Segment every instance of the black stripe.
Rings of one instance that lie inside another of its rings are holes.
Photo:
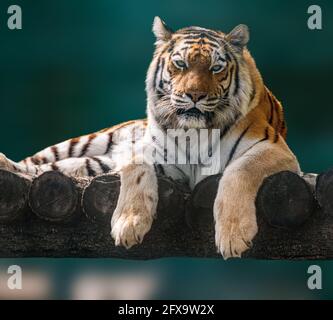
[[[226,75],[219,81],[221,82],[225,81],[229,76],[229,71],[231,74],[233,70],[233,66],[231,66],[230,70],[227,65],[227,69],[226,72],[227,70]]]
[[[265,137],[255,143],[244,152],[243,154],[245,154],[251,149],[255,146],[260,143],[268,140],[269,136],[268,131],[268,127],[266,127],[265,132]]]
[[[251,125],[249,125],[242,133],[238,138],[234,145],[233,146],[231,150],[229,155],[228,160],[225,167],[227,167],[232,159],[240,142],[249,129]]]
[[[76,145],[77,145],[80,140],[79,138],[74,138],[70,140],[70,144],[68,152],[68,156],[69,158],[73,157],[74,153],[74,149]]]
[[[227,134],[230,129],[236,122],[240,116],[241,115],[239,111],[234,117],[233,121],[226,125],[220,134],[220,139],[221,139]]]
[[[274,140],[273,143],[277,143],[279,139],[279,134],[278,130],[275,130]]]
[[[215,106],[219,103],[217,102],[215,103],[209,103],[211,104],[208,103],[204,105],[206,107],[210,107]]]
[[[215,48],[219,48],[220,47],[219,45],[209,41],[208,42],[204,40],[196,41],[191,40],[187,40],[183,42],[185,43],[183,44],[190,45],[196,44],[200,44],[204,45],[207,44]]]
[[[229,91],[230,87],[232,83],[232,73],[233,75],[234,70],[234,66],[233,64],[228,72],[227,76],[231,75],[229,78],[230,80],[226,88],[224,88],[221,82],[221,86],[223,89],[224,93],[230,92]],[[223,79],[222,81],[224,81]]]
[[[214,99],[214,101],[219,99],[216,97],[211,97],[207,99],[207,102],[213,101]]]
[[[264,140],[268,140],[269,138],[269,127],[266,127],[265,132],[265,136]]]
[[[180,53],[179,52],[175,52],[175,54],[174,52],[172,56],[174,57],[178,56],[182,57]]]
[[[88,175],[89,176],[95,176],[96,174],[96,173],[91,166],[90,160],[88,159],[87,158],[85,162]]]
[[[46,157],[42,157],[41,161],[42,159],[42,164],[47,164],[49,162],[47,158]]]
[[[175,40],[173,38],[170,42],[169,47],[167,49],[168,53],[171,53],[174,49],[175,44]],[[163,54],[165,51],[162,52],[162,53]]]
[[[174,99],[175,102],[182,104],[186,104],[188,102],[184,101],[178,99]]]
[[[281,126],[281,130],[285,130],[286,128],[286,124],[285,120],[283,120]]]
[[[161,64],[161,70],[160,75],[159,88],[163,90],[162,91],[164,90],[163,79],[163,75],[165,64],[165,60],[163,57]]]
[[[154,166],[156,175],[165,175],[165,172],[163,166],[160,164],[155,164]]]
[[[159,55],[156,68],[154,73],[153,88],[155,89],[157,85],[157,77],[160,67],[160,59],[161,59]]]
[[[254,147],[258,144],[267,140],[267,139],[264,138],[260,140],[255,143],[244,152],[243,155],[245,154]]]
[[[209,128],[212,126],[213,122],[214,112],[211,112],[205,111],[204,114],[208,129]]]
[[[274,106],[273,102],[269,93],[267,93],[269,99],[270,105],[271,106],[270,113],[269,124],[272,125],[274,117]]]
[[[58,171],[59,169],[59,167],[54,163],[51,164],[51,169],[54,171]]]
[[[259,143],[263,142],[269,139],[269,131],[268,133],[269,127],[266,127],[265,130],[265,135],[263,139],[262,137],[262,139],[258,141],[250,147],[247,151]]]
[[[108,137],[108,142],[105,153],[103,154],[106,154],[110,152],[112,145],[112,140],[113,132],[109,132]]]
[[[217,39],[211,36],[202,34],[197,34],[199,35],[189,35],[184,37],[184,40],[197,40],[201,39],[201,41],[204,41],[204,38],[208,39],[210,42],[210,44],[214,43],[216,45],[219,47],[220,47],[220,41]]]
[[[36,157],[31,157],[30,159],[33,164],[35,165],[39,165],[40,163],[40,159]]]
[[[164,96],[164,92],[159,89],[156,90],[156,91],[158,98],[159,99],[160,99]]]
[[[239,90],[240,85],[239,76],[239,65],[237,60],[235,60],[235,86],[234,95],[238,95],[237,94]]]
[[[57,146],[53,146],[52,145],[51,150],[54,156],[55,160],[55,161],[59,161],[59,154]]]
[[[212,36],[222,40],[222,39],[221,35],[217,32],[213,30],[207,30],[199,29],[188,28],[184,29],[177,31],[177,34],[183,35],[192,34],[200,34],[204,33]]]
[[[228,61],[231,62],[232,60],[229,54],[227,52],[225,55]]]
[[[92,159],[99,164],[100,167],[103,173],[107,173],[111,171],[111,168],[107,165],[105,163],[104,164],[102,160],[96,157],[93,157]]]
[[[95,134],[91,134],[88,138],[88,140],[84,146],[83,147],[79,156],[79,157],[83,157],[87,153],[92,141],[96,138],[97,135]]]
[[[238,92],[240,86],[239,79],[239,65],[238,61],[235,56],[232,52],[229,52],[229,53],[233,59],[233,60],[235,64],[235,87],[234,94],[235,96]]]

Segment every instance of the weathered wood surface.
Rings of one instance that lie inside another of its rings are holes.
[[[118,198],[120,183],[119,176],[105,175],[90,179],[70,178],[58,172],[48,172],[33,180],[0,169],[0,257],[103,257],[139,259],[147,259],[178,256],[187,257],[221,257],[216,252],[214,241],[213,203],[220,176],[212,176],[205,179],[191,192],[186,185],[171,180],[165,177],[159,177],[159,201],[157,217],[150,232],[145,237],[143,243],[128,250],[115,246],[110,236],[110,220]],[[249,258],[268,259],[333,259],[333,170],[320,175],[306,175],[302,178],[290,172],[282,172],[267,178],[260,189],[256,200],[259,231],[252,248],[242,256]]]

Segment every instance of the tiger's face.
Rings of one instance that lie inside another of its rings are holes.
[[[167,28],[160,18],[156,17],[154,21],[153,30],[157,38],[155,55],[148,71],[147,81],[148,105],[148,115],[153,117],[162,128],[222,128],[245,112],[244,104],[248,103],[251,93],[251,81],[244,57],[244,49],[249,39],[248,28],[243,25],[236,27],[230,34],[226,35],[222,32],[196,27],[185,28],[174,32]]]

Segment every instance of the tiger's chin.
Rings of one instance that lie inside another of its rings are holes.
[[[178,128],[183,129],[206,129],[208,126],[206,117],[202,115],[199,116],[195,115],[184,115],[186,114],[178,116]]]

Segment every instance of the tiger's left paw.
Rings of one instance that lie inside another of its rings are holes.
[[[251,210],[247,209],[246,212],[239,210],[228,211],[226,207],[223,211],[218,205],[214,208],[219,211],[215,213],[215,241],[218,252],[220,252],[225,260],[232,257],[241,257],[242,253],[252,247],[252,241],[258,230],[255,212],[255,208]]]

